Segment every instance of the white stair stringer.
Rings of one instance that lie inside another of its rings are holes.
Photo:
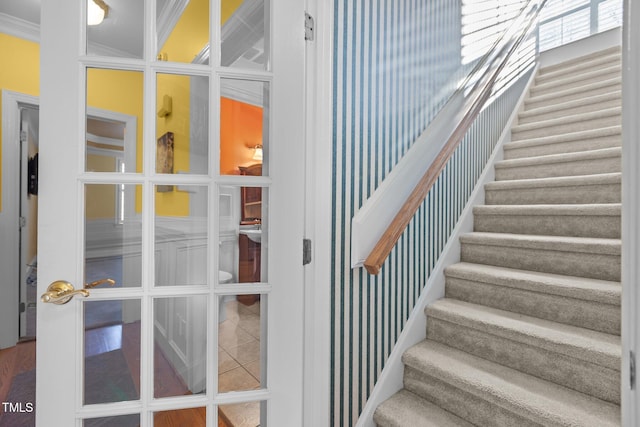
[[[485,184],[485,205],[473,207],[474,232],[459,235],[460,261],[445,268],[445,297],[426,306],[426,339],[404,352],[404,389],[379,406],[374,419],[380,427],[451,426],[621,426],[620,408],[621,202],[620,50],[619,46],[539,70],[512,130],[512,141],[503,145],[504,159],[495,164],[495,181]]]

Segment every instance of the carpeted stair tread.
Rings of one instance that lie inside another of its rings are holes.
[[[542,250],[557,251],[565,251],[589,253],[612,255],[621,255],[621,243],[620,239],[609,239],[580,237],[524,235],[505,233],[495,233],[473,232],[464,234],[460,238],[461,242],[466,243],[480,243],[484,245],[505,246],[515,248],[533,248]]]
[[[494,190],[508,189],[512,188],[516,189],[527,188],[547,188],[571,186],[584,186],[610,184],[621,184],[621,173],[617,173],[563,177],[538,178],[500,181],[496,181],[485,184],[485,189]]]
[[[541,77],[549,75],[560,74],[572,74],[583,69],[592,69],[602,64],[621,62],[621,48],[618,46],[585,55],[553,65],[544,66],[539,70],[539,74]]]
[[[503,160],[496,163],[496,168],[519,167],[545,164],[564,163],[591,159],[614,158],[620,158],[622,151],[621,147],[613,147],[602,149],[592,150],[570,153],[563,153],[528,157],[524,158]]]
[[[590,175],[621,172],[621,157],[622,151],[621,147],[608,148],[568,153],[562,153],[503,160],[495,163],[496,180],[513,179],[540,178],[564,176]]]
[[[494,284],[510,288],[522,289],[578,299],[620,306],[621,290],[621,284],[617,282],[571,276],[529,271],[471,263],[461,262],[447,267],[445,271],[446,276],[462,279]]]
[[[586,113],[570,115],[566,115],[556,118],[532,122],[524,124],[520,124],[512,127],[512,142],[521,139],[525,139],[525,135],[534,137],[540,134],[543,136],[559,132],[572,132],[593,129],[605,126],[614,126],[620,124],[621,112],[621,107],[615,107],[597,111]]]
[[[556,154],[567,153],[564,149],[568,144],[572,143],[578,146],[580,151],[621,146],[621,126],[617,125],[598,129],[568,133],[561,135],[553,135],[533,138],[509,142],[504,144],[505,159],[551,154]]]
[[[481,232],[514,233],[521,234],[608,238],[621,238],[621,204],[617,203],[610,204],[570,204],[508,205],[481,205],[473,207],[474,221],[474,231]]]
[[[559,89],[550,93],[544,93],[538,94],[532,93],[525,102],[525,109],[536,108],[543,105],[552,105],[565,102],[576,99],[584,99],[588,96],[592,96],[621,90],[622,79],[619,75],[618,77],[610,78],[564,89]]]
[[[381,404],[376,410],[374,416],[374,420],[379,427],[472,427],[473,425],[409,391],[403,389]]]
[[[577,63],[564,63],[559,66],[542,66],[538,72],[535,81],[536,84],[545,82],[545,81],[563,76],[578,74],[584,71],[589,71],[602,68],[606,68],[612,65],[616,65],[620,66],[622,61],[620,51],[616,52],[612,52],[592,58],[588,60],[583,60]]]
[[[418,372],[452,386],[462,394],[467,393],[479,400],[487,402],[518,417],[526,418],[532,424],[552,426],[584,426],[603,427],[620,425],[620,410],[619,406],[517,371],[435,342],[425,340],[405,352],[403,360],[409,371],[405,373],[405,387],[420,394],[419,386],[414,386],[411,375]],[[465,404],[461,402],[449,402],[452,409]]]
[[[559,88],[566,88],[599,80],[613,78],[619,75],[621,69],[620,64],[613,63],[606,67],[594,69],[583,69],[579,72],[574,73],[570,75],[557,75],[552,78],[548,75],[543,79],[536,80],[535,86],[531,88],[531,93],[547,92]]]
[[[443,298],[428,306],[425,311],[428,318],[439,319],[482,331],[518,342],[543,349],[619,371],[621,350],[620,337],[590,330],[484,306],[447,298]]]
[[[601,204],[621,202],[621,173],[608,173],[589,176],[581,175],[566,177],[533,178],[505,180],[491,182],[485,185],[485,203],[489,205],[520,205],[527,204],[531,205],[548,204],[585,204],[592,203]]]
[[[610,204],[571,204],[563,205],[559,204],[541,205],[479,205],[474,207],[474,214],[485,215],[504,215],[543,216],[549,215],[560,216],[620,216],[621,212],[621,203],[612,203]]]
[[[620,239],[535,235],[523,235],[504,233],[480,232],[472,232],[460,236],[461,252],[460,260],[467,262],[556,274],[564,274],[605,280],[620,281],[621,249],[621,243]]]
[[[621,91],[616,90],[614,91],[594,96],[587,99],[578,99],[564,102],[552,105],[538,107],[524,110],[518,114],[518,123],[522,124],[538,120],[542,120],[565,114],[571,114],[571,115],[590,112],[610,108],[621,106],[622,98]]]
[[[465,262],[461,262],[450,266],[445,270],[445,297],[482,305],[547,320],[619,336],[621,325],[621,286],[619,282],[601,280],[575,276],[573,271],[569,271],[567,275],[521,270],[507,266],[503,267]]]

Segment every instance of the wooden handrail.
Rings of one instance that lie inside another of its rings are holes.
[[[374,275],[379,274],[382,265],[387,258],[435,183],[442,171],[489,98],[500,71],[506,66],[508,60],[529,33],[537,17],[547,0],[530,0],[514,23],[479,62],[474,68],[456,93],[467,93],[463,106],[464,114],[451,133],[441,150],[396,215],[364,262],[364,266],[369,273]]]

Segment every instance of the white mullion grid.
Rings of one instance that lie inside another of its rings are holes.
[[[269,97],[265,98],[263,108],[270,108],[273,86],[273,73],[269,71],[244,69],[238,70],[232,68],[219,66],[220,53],[218,44],[215,44],[216,48],[210,59],[215,57],[214,72],[212,73],[215,77],[210,85],[212,109],[210,115],[213,119],[211,129],[212,134],[210,140],[214,146],[212,160],[214,165],[210,173],[216,178],[212,183],[215,200],[219,197],[219,188],[223,185],[242,187],[255,186],[269,189],[273,180],[268,176],[246,176],[220,175],[219,140],[220,131],[219,122],[221,90],[221,79],[238,80],[246,80],[267,83],[269,90]],[[210,300],[212,305],[212,319],[209,325],[218,325],[218,318],[213,316],[218,314],[218,299],[228,295],[259,294],[261,298],[261,325],[265,327],[264,320],[269,317],[268,300],[272,287],[268,282],[225,285],[219,286],[217,275],[212,279],[215,284]],[[217,425],[217,408],[222,405],[250,402],[262,403],[270,401],[271,393],[265,383],[261,381],[262,389],[255,391],[247,391],[219,393],[217,389],[217,363],[214,363],[215,369],[208,370],[212,377],[208,382],[211,386],[211,399],[213,405],[207,418],[211,425]],[[218,331],[216,327],[211,328],[216,331],[211,335],[211,344],[208,350],[214,353],[210,360],[217,362]],[[211,218],[214,222],[212,226],[214,241],[219,241],[219,220],[217,211]],[[265,348],[267,336],[262,333],[261,340],[261,358],[265,357],[268,353]],[[263,132],[263,140],[272,141],[272,126],[268,126],[267,132]],[[218,272],[219,257],[216,256],[212,265],[216,267],[213,272]],[[218,251],[212,250],[213,255],[217,255]],[[262,370],[267,371],[269,367],[265,366]],[[212,7],[216,12],[220,8]],[[268,414],[261,414],[262,419]],[[216,32],[220,27],[216,26]]]
[[[148,405],[154,398],[154,386],[153,382],[154,368],[153,350],[154,346],[154,314],[151,291],[155,280],[155,188],[154,183],[150,178],[155,174],[155,147],[156,133],[155,114],[149,114],[156,111],[156,92],[157,80],[155,70],[151,62],[151,49],[145,48],[146,63],[143,81],[143,154],[142,219],[142,284],[143,296],[141,300],[141,341],[140,358],[141,362],[140,371],[140,395],[142,406],[140,422],[142,427],[151,426],[153,421],[153,416]],[[145,28],[150,29],[146,35],[147,39],[146,47],[155,46],[155,19]],[[155,5],[147,5],[147,18],[150,16],[149,9]],[[142,361],[150,362],[143,365]]]
[[[155,244],[154,233],[155,210],[154,205],[154,189],[148,177],[155,171],[155,145],[150,142],[155,140],[155,114],[151,115],[150,111],[156,112],[156,76],[151,65],[154,61],[157,53],[156,1],[145,1],[144,46],[143,104],[142,155],[142,173],[144,177],[142,188],[142,224],[141,261],[142,265],[141,278],[141,283],[143,294],[141,301],[140,360],[140,397],[142,405],[140,413],[140,427],[150,427],[153,423],[153,417],[149,410],[149,401],[153,399],[153,376],[154,372],[153,341],[153,305],[148,294],[153,282],[155,274],[154,261],[154,248]],[[150,362],[143,365],[142,361]]]
[[[209,287],[208,302],[210,309],[207,310],[207,330],[206,335],[208,342],[206,349],[206,360],[213,362],[206,365],[206,426],[217,426],[218,412],[215,397],[218,386],[218,362],[219,308],[218,297],[215,292],[219,281],[219,255],[220,247],[216,242],[220,242],[219,219],[219,186],[216,179],[209,181],[208,201],[209,213],[208,219],[209,253],[210,264],[214,267],[209,269]],[[210,0],[209,47],[210,51],[208,68],[209,94],[209,108],[208,151],[209,159],[207,171],[210,177],[218,177],[220,173],[220,98],[221,93],[219,76],[211,70],[220,66],[221,50],[221,0]]]
[[[212,242],[220,242],[218,201],[219,203],[219,186],[211,183],[208,193],[210,199],[208,200],[209,212],[208,219],[209,223],[208,230],[209,245],[208,250],[209,265],[214,266],[207,271],[209,276],[208,287],[209,291],[207,295],[209,307],[207,311],[207,328],[206,335],[207,339],[206,354],[206,360],[213,363],[207,363],[205,371],[205,379],[207,403],[205,412],[206,426],[215,426],[217,422],[217,408],[215,404],[215,397],[218,387],[218,370],[219,366],[218,353],[219,318],[220,318],[218,298],[216,291],[219,284],[219,258],[220,246]],[[218,158],[219,149],[210,150],[209,152],[215,152],[214,159]],[[216,175],[219,168],[219,161],[214,161],[215,167]],[[208,167],[210,174],[213,174],[211,162]],[[219,120],[209,120],[209,123],[217,123]],[[208,103],[211,105],[217,102],[212,100]],[[210,144],[212,146],[219,147],[219,144]],[[220,117],[211,114],[210,117]],[[210,94],[212,85],[210,83]],[[209,141],[213,141],[210,136]]]

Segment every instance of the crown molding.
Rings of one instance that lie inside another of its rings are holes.
[[[37,43],[40,43],[40,26],[36,24],[2,13],[0,13],[0,32],[16,37]]]
[[[157,32],[158,36],[157,45],[158,51],[162,48],[188,5],[190,0],[175,0],[171,1],[168,1],[161,11],[158,18],[157,25]]]

